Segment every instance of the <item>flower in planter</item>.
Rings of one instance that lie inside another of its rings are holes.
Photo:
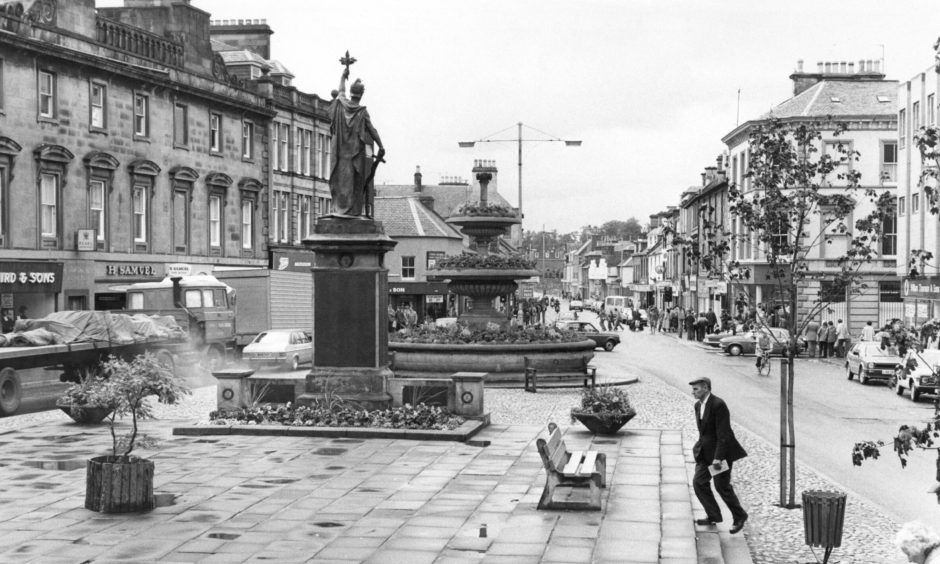
[[[461,205],[457,210],[455,215],[460,216],[473,216],[496,217],[516,217],[515,212],[509,207],[496,204],[484,204],[468,202]]]
[[[481,269],[501,270],[534,269],[536,265],[536,261],[527,259],[519,255],[488,255],[484,256],[472,253],[464,252],[459,255],[447,256],[437,261],[435,268],[440,270]]]
[[[447,327],[442,327],[430,325],[413,328],[406,333],[400,332],[389,335],[389,342],[452,344],[470,344],[479,343],[512,345],[513,344],[575,342],[584,340],[583,336],[573,331],[560,332],[553,328],[531,327],[511,327],[501,330],[498,324],[490,323],[483,329],[473,330],[459,322]]]
[[[580,406],[571,409],[571,420],[575,422],[575,415],[594,415],[603,421],[608,422],[627,416],[632,416],[636,413],[631,404],[627,392],[618,387],[609,385],[600,385],[593,388],[584,388],[581,393]]]

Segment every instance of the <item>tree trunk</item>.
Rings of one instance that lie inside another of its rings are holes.
[[[112,456],[103,456],[89,459],[86,469],[86,489],[85,508],[104,513],[120,513],[148,511],[154,508],[153,482],[154,462],[133,457],[129,462],[122,462]]]

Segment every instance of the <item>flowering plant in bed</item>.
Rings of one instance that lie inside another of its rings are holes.
[[[441,270],[479,269],[508,270],[521,270],[534,269],[536,265],[535,261],[526,259],[519,255],[483,255],[464,252],[459,255],[453,255],[447,256],[437,262],[435,268]]]
[[[249,408],[214,411],[210,413],[210,423],[219,425],[230,424],[244,424],[253,425],[260,424],[298,426],[351,427],[433,430],[452,430],[464,423],[464,419],[449,412],[444,408],[422,404],[414,405],[407,404],[403,406],[389,409],[368,411],[336,399],[311,406],[295,406],[290,403],[277,405],[271,404],[264,404]]]
[[[516,212],[506,206],[495,204],[468,202],[463,204],[457,209],[456,216],[496,217],[516,217]]]
[[[497,323],[488,323],[485,328],[475,330],[459,322],[445,327],[429,324],[420,325],[410,329],[403,329],[389,335],[389,342],[432,344],[461,344],[514,345],[521,344],[577,342],[585,338],[574,331],[559,331],[551,327],[510,327],[502,330]]]

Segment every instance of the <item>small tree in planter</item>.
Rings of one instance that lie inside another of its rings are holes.
[[[106,513],[118,513],[150,510],[154,507],[153,484],[154,462],[131,455],[133,451],[145,438],[138,433],[138,421],[152,417],[151,406],[146,400],[150,396],[155,396],[160,403],[173,404],[189,392],[177,379],[173,371],[151,353],[146,353],[128,361],[118,358],[112,358],[102,363],[101,372],[104,378],[94,380],[92,390],[97,397],[104,399],[113,411],[107,418],[112,439],[112,454],[90,459],[87,466],[85,508]],[[131,428],[127,434],[119,435],[116,428],[117,419],[131,415]]]
[[[601,435],[614,434],[637,414],[632,407],[627,394],[623,389],[608,385],[603,385],[590,388],[584,388],[582,392],[580,406],[571,409],[571,421],[578,420],[588,428],[592,433]]]

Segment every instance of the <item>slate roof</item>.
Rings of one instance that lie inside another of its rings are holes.
[[[270,73],[273,75],[277,74],[286,75],[292,78],[296,75],[291,72],[279,61],[273,59],[266,62],[272,67]]]
[[[256,63],[264,67],[268,67],[269,63],[264,58],[250,50],[244,49],[242,50],[234,50],[218,51],[226,64],[233,64]]]
[[[479,201],[479,189],[467,184],[439,185],[423,185],[420,193],[415,192],[415,185],[380,185],[375,186],[377,199],[388,197],[404,197],[431,196],[434,200],[433,208],[436,213],[445,218],[450,217],[459,206],[469,201],[475,202]],[[498,193],[490,189],[487,194],[489,203],[513,207]]]
[[[416,196],[400,196],[388,197],[380,194],[374,199],[375,219],[383,223],[387,235],[393,238],[400,237],[436,237],[462,239],[462,235],[455,229],[448,224],[436,213],[421,203]]]
[[[788,99],[758,119],[802,117],[894,115],[897,104],[897,96],[898,82],[882,80],[874,81],[862,81],[830,80],[826,79],[814,85],[798,95]]]

